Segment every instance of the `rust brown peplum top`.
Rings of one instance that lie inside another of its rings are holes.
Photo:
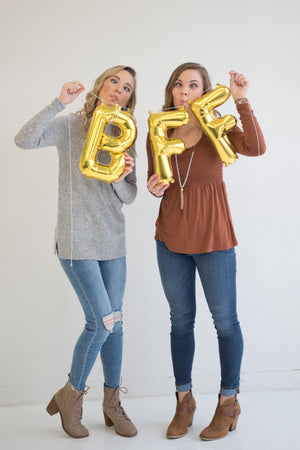
[[[196,145],[189,175],[184,190],[184,209],[180,210],[180,190],[174,154],[171,158],[174,182],[165,192],[161,201],[159,213],[156,223],[155,239],[163,241],[171,251],[187,254],[203,253],[228,249],[237,245],[237,241],[234,231],[227,196],[225,184],[223,180],[223,163],[205,133]],[[261,156],[266,150],[263,134],[248,102],[237,106],[243,130],[237,127],[227,134],[237,153],[248,156]],[[177,156],[180,176],[182,183],[185,179],[193,148],[187,148],[183,153]],[[148,179],[154,172],[151,143],[148,135],[147,142],[148,166]]]

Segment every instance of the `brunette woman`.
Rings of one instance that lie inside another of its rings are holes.
[[[195,275],[197,270],[200,278],[218,337],[221,378],[217,409],[211,423],[199,436],[204,440],[211,440],[223,437],[230,431],[235,429],[240,411],[237,395],[239,391],[240,371],[243,349],[243,340],[236,308],[236,264],[235,247],[237,242],[232,223],[223,176],[223,163],[192,112],[188,101],[194,100],[210,90],[211,85],[207,71],[204,67],[196,63],[185,63],[174,70],[166,87],[164,110],[183,107],[190,113],[190,122],[186,125],[172,129],[169,138],[179,138],[185,143],[185,151],[181,154],[171,156],[174,183],[170,185],[160,184],[160,178],[154,171],[150,139],[147,140],[148,163],[148,189],[152,195],[162,199],[156,226],[157,259],[163,288],[170,307],[171,329],[171,349],[176,388],[177,407],[175,415],[167,431],[167,438],[178,438],[184,436],[192,423],[196,404],[192,392],[192,382],[191,375],[194,356],[194,328],[196,309],[195,284]],[[266,150],[263,136],[246,95],[249,82],[243,74],[231,70],[230,75],[230,90],[240,116],[243,129],[236,127],[227,134],[237,153],[249,156],[261,156]]]

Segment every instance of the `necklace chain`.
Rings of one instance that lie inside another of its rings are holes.
[[[182,185],[180,174],[179,171],[177,156],[177,154],[175,154],[175,160],[177,172],[180,188],[182,189],[184,188],[188,178],[191,166],[192,161],[194,154],[194,150],[193,148],[192,154],[190,158],[189,164],[188,167],[186,174],[185,180],[184,181]]]
[[[196,144],[195,146],[194,144],[193,149],[190,159],[185,179],[183,183],[181,182],[181,178],[180,176],[178,162],[177,158],[177,154],[175,154],[175,160],[178,178],[180,189],[180,209],[183,210],[184,208],[184,188],[188,178],[192,162]]]

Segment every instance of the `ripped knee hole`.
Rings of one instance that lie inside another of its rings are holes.
[[[115,323],[119,321],[121,321],[121,312],[119,311],[115,311],[103,317],[103,323],[105,327],[108,331],[112,332]]]

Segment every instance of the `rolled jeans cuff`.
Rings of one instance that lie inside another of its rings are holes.
[[[177,392],[186,392],[191,390],[192,389],[192,385],[190,381],[189,383],[186,383],[182,385],[176,385],[176,388]]]
[[[230,389],[226,388],[223,388],[221,385],[220,390],[220,395],[227,397],[229,397],[238,394],[240,392],[239,387]]]

